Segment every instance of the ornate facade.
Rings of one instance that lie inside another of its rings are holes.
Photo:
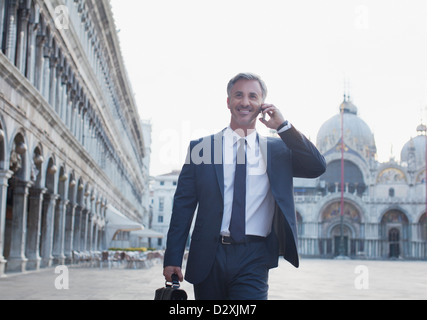
[[[144,160],[146,151],[141,123],[123,62],[109,0],[0,0],[0,276],[6,272],[18,272],[72,262],[72,251],[91,251],[103,249],[106,244],[105,234],[106,216],[110,205],[132,220],[142,222],[147,212],[142,202],[142,198],[148,198],[148,168]]]
[[[421,125],[418,129],[419,135],[407,143],[402,150],[399,164],[392,158],[386,163],[378,162],[374,136],[369,127],[358,115],[358,108],[346,97],[339,110],[344,110],[343,116],[344,130],[344,186],[341,185],[341,112],[323,124],[318,134],[317,145],[326,158],[328,166],[325,174],[317,180],[309,181],[297,179],[295,185],[297,215],[299,223],[300,253],[305,256],[318,257],[334,257],[338,255],[342,227],[344,242],[344,252],[347,256],[374,259],[400,258],[407,259],[427,259],[426,178],[426,127]],[[344,188],[344,211],[342,224],[340,211],[341,195],[341,188]]]

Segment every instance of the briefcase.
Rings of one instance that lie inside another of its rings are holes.
[[[173,276],[172,274],[172,283],[168,282],[166,282],[166,287],[156,290],[155,295],[155,299],[153,300],[179,300],[183,301],[188,299],[187,293],[184,290],[180,289],[180,287],[178,275],[174,274]]]

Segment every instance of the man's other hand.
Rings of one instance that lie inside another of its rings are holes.
[[[164,268],[164,270],[163,274],[167,282],[172,282],[172,276],[173,274],[177,274],[180,282],[183,282],[184,279],[181,268],[180,267],[168,266]]]

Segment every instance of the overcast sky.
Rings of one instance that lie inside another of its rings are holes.
[[[315,142],[318,131],[324,122],[338,113],[344,91],[344,78],[349,81],[352,100],[359,110],[359,116],[368,124],[375,135],[379,160],[388,161],[392,149],[397,160],[404,144],[417,134],[415,129],[422,119],[427,120],[427,0],[376,0],[362,1],[340,0],[158,0],[111,0],[124,58],[141,117],[152,121],[153,129],[151,176],[166,173],[182,167],[189,140],[218,132],[229,124],[230,117],[226,102],[226,84],[238,72],[255,72],[263,78],[269,88],[268,102],[276,105],[291,123]],[[262,134],[267,132],[260,123],[257,127]]]

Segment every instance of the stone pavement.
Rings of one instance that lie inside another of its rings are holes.
[[[379,261],[326,260],[302,260],[300,269],[295,269],[287,263],[283,261],[277,269],[270,271],[270,300],[312,300],[325,299],[329,300],[352,299],[362,300],[377,299],[385,300],[404,299],[427,299],[427,262]],[[55,288],[55,283],[63,284],[58,277],[63,277],[64,273],[56,274],[54,269],[50,269],[32,273],[11,275],[0,279],[0,300],[153,300],[155,290],[163,285],[162,268],[160,264],[149,269],[139,270],[114,268],[110,269],[69,267],[69,290],[59,290]],[[182,288],[186,290],[190,299],[194,299],[192,287],[189,283],[184,283]]]

